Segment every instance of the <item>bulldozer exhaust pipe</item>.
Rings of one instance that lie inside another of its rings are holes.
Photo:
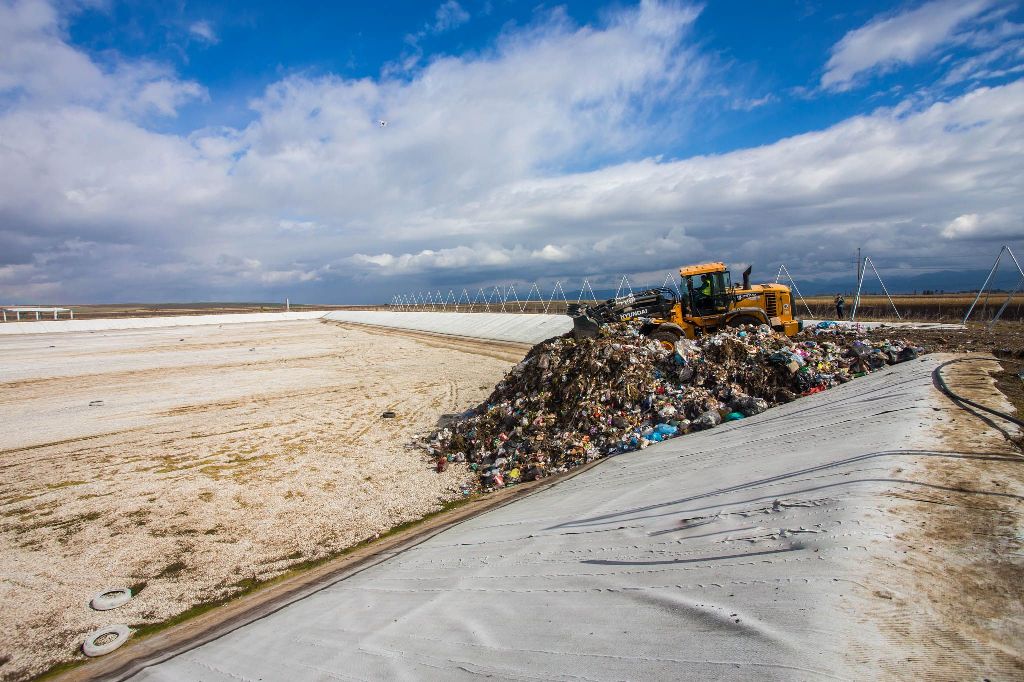
[[[752,270],[752,266],[748,266],[742,273],[743,281],[742,286],[743,290],[750,290],[750,277]]]

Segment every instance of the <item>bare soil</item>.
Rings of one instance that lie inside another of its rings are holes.
[[[877,339],[898,337],[910,340],[932,352],[943,352],[952,353],[975,352],[991,353],[1000,357],[1024,359],[1024,326],[1010,323],[998,323],[990,329],[985,325],[973,324],[961,329],[917,329],[902,327],[880,327],[860,334]]]
[[[913,465],[893,473],[903,483],[893,489],[889,513],[902,520],[902,531],[895,536],[900,558],[879,568],[878,612],[883,634],[901,644],[896,650],[912,650],[920,654],[907,659],[881,661],[892,679],[977,679],[980,670],[988,680],[1024,678],[1024,458],[1014,442],[1019,433],[1014,425],[963,409],[936,391],[935,408],[931,412],[932,438]],[[942,368],[943,378],[961,396],[1012,414],[1014,409],[996,388],[994,377],[1002,370],[995,360],[973,355]]]
[[[326,558],[441,508],[446,501],[461,497],[460,485],[471,477],[465,467],[453,466],[440,475],[408,443],[435,426],[442,414],[464,410],[482,400],[509,366],[522,358],[522,347],[387,334],[312,321],[0,337],[0,411],[6,428],[0,432],[0,600],[0,680],[27,679],[63,662],[78,660],[86,632],[119,621],[136,628],[163,622],[195,606],[239,594],[298,565]],[[126,605],[108,613],[91,610],[87,604],[95,592],[119,586],[132,586],[137,595]],[[396,412],[395,419],[381,419],[387,410]]]

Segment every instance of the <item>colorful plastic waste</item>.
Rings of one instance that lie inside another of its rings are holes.
[[[914,358],[924,350],[899,340],[868,341],[849,328],[812,329],[792,340],[764,325],[731,329],[695,340],[681,339],[672,350],[639,333],[640,320],[602,325],[597,338],[576,340],[570,333],[534,346],[524,360],[510,370],[485,402],[459,416],[423,441],[428,454],[437,460],[438,471],[443,471],[449,459],[477,471],[482,489],[493,489],[558,473],[608,455],[645,448],[657,442],[762,413],[770,407],[818,392],[886,366]]]

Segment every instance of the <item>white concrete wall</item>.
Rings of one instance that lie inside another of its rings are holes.
[[[132,318],[60,320],[0,323],[0,335],[9,334],[28,334],[114,330],[165,327],[195,326],[199,325],[253,323],[314,319],[324,316],[325,311],[303,311],[295,312],[250,313],[176,316],[163,316]]]
[[[552,337],[566,333],[572,329],[572,320],[564,315],[491,313],[355,311],[335,311],[325,314],[323,319],[365,324],[502,341],[535,344]]]

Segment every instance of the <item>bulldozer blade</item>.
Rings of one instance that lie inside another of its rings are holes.
[[[589,317],[584,314],[573,317],[573,334],[576,339],[591,338],[597,338],[600,326],[599,324]]]

